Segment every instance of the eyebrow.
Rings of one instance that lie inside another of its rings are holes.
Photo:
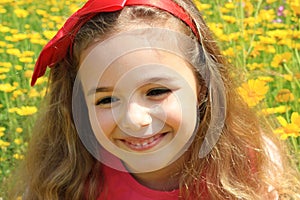
[[[111,87],[100,87],[96,88],[93,88],[89,90],[87,94],[88,96],[94,94],[94,93],[103,92],[108,92],[113,91],[113,88]]]
[[[153,83],[165,81],[172,81],[176,80],[176,77],[154,77],[141,81],[141,84],[149,83]],[[97,88],[93,88],[88,91],[87,96],[100,92],[110,92],[114,90],[114,88],[112,87],[99,87]]]

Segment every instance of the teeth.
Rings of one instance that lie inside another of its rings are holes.
[[[144,146],[149,143],[146,142],[141,145]]]
[[[134,146],[138,148],[146,147],[147,146],[153,142],[158,138],[161,136],[159,135],[155,135],[157,136],[154,136],[148,139],[143,141],[142,143],[138,142],[131,141],[127,141],[128,144],[129,142],[129,144]]]
[[[152,143],[154,141],[154,137],[150,138],[149,142]]]

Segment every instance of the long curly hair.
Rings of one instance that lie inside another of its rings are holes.
[[[48,90],[44,104],[34,128],[26,158],[25,169],[23,169],[23,187],[18,188],[23,191],[23,196],[25,200],[39,199],[43,200],[68,199],[97,199],[105,182],[102,173],[102,164],[89,153],[81,142],[74,124],[72,106],[72,92],[79,65],[81,51],[88,47],[96,40],[103,40],[113,33],[143,24],[150,26],[160,26],[178,30],[192,37],[201,44],[205,58],[206,64],[219,72],[224,83],[227,107],[225,124],[218,142],[207,156],[200,159],[198,154],[210,121],[210,114],[211,108],[208,103],[203,110],[203,117],[196,136],[187,152],[188,156],[180,174],[180,199],[195,199],[200,198],[205,182],[206,190],[211,199],[268,199],[268,190],[271,185],[280,197],[288,197],[295,200],[300,198],[299,177],[288,158],[288,151],[284,144],[271,132],[268,124],[257,118],[255,112],[248,107],[235,92],[235,83],[229,74],[230,66],[221,54],[211,33],[199,12],[190,0],[174,1],[191,15],[198,30],[199,35],[196,39],[189,27],[169,13],[151,7],[137,6],[126,7],[120,11],[109,13],[100,13],[85,24],[77,34],[74,41],[73,50],[59,63],[51,69]],[[272,157],[272,150],[280,159],[280,163],[276,163]],[[195,57],[204,56],[195,51]],[[201,84],[204,79],[199,78]]]

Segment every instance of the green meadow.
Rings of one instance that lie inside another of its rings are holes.
[[[300,171],[300,44],[300,0],[287,0],[283,1],[267,0],[256,0],[226,1],[218,0],[210,1],[206,0],[201,2],[197,1],[197,6],[204,16],[207,23],[211,29],[222,50],[223,54],[240,74],[232,74],[237,77],[240,84],[237,90],[248,105],[254,109],[259,110],[259,114],[267,118],[274,119],[273,132],[288,144]],[[35,62],[42,48],[54,35],[70,14],[76,11],[83,3],[79,0],[46,0],[42,1],[36,0],[1,0],[0,5],[0,183],[6,180],[11,174],[17,163],[24,159],[32,127],[39,111],[40,103],[46,93],[47,77],[40,78],[34,87],[29,86]],[[0,188],[0,197],[4,191]]]

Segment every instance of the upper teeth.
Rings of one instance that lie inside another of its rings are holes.
[[[137,147],[142,146],[144,146],[149,144],[153,142],[155,139],[159,137],[159,134],[158,136],[154,136],[148,139],[141,141],[143,142],[133,141],[126,141],[132,145],[139,146]]]

